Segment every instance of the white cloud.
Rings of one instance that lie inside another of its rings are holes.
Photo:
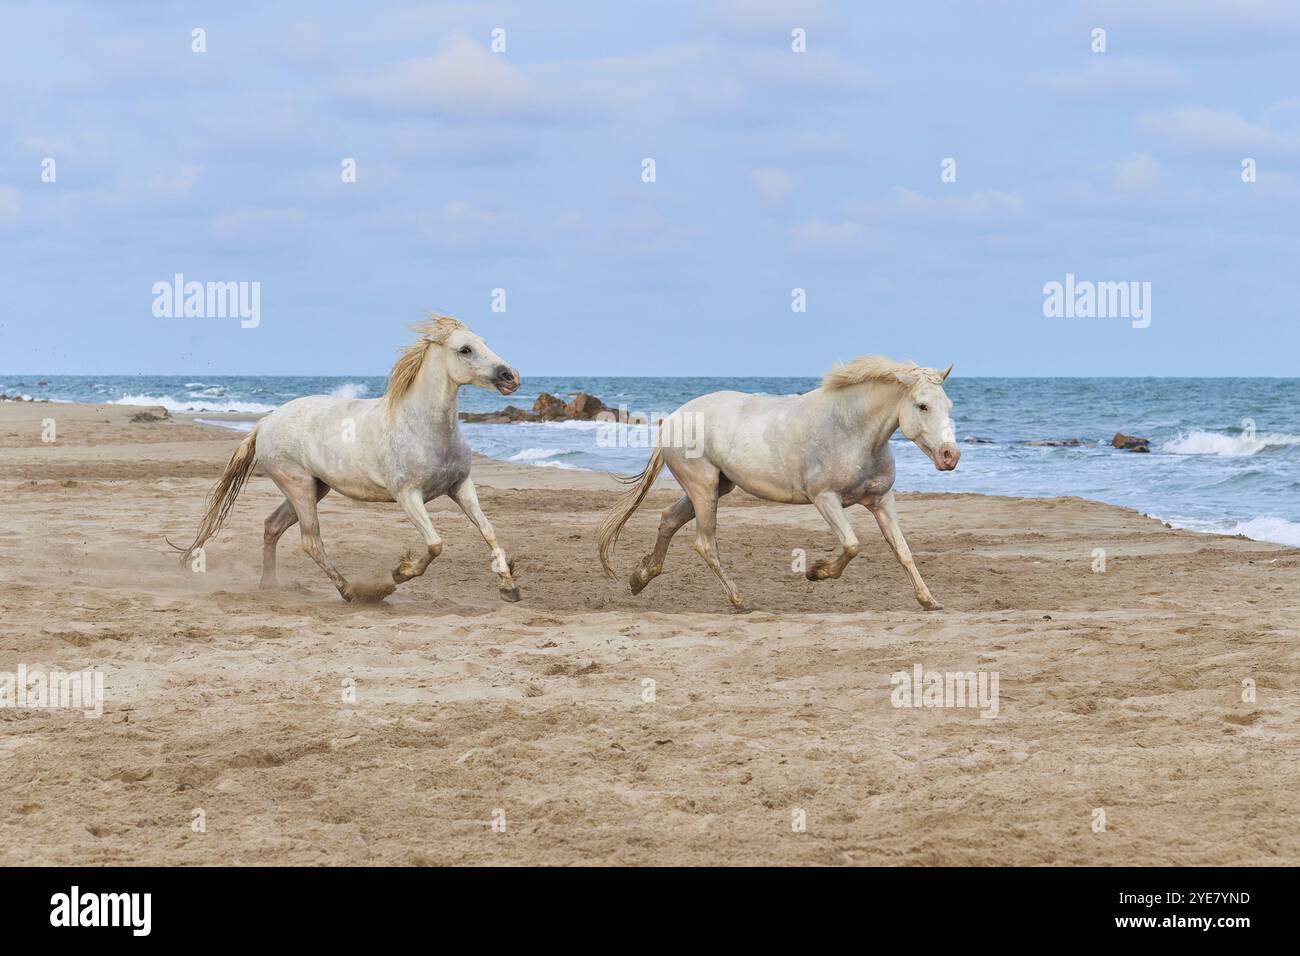
[[[372,108],[402,114],[434,115],[465,122],[511,121],[522,122],[545,122],[560,119],[566,111],[558,97],[546,89],[537,70],[528,73],[505,57],[458,33],[435,56],[393,64],[366,76],[354,76],[343,82],[342,96]]]
[[[1140,126],[1172,149],[1193,154],[1237,159],[1259,153],[1285,158],[1300,156],[1300,136],[1284,134],[1250,122],[1231,111],[1196,107],[1183,107],[1165,113],[1143,117]]]
[[[751,172],[751,178],[755,188],[761,199],[770,204],[779,204],[787,198],[795,186],[795,177],[786,170],[772,167],[757,168]]]
[[[769,39],[788,46],[791,30],[797,26],[810,32],[810,48],[817,42],[815,33],[842,29],[842,19],[825,0],[714,0],[706,17],[707,25],[728,35],[752,39]]]
[[[1162,93],[1180,89],[1188,86],[1188,79],[1182,71],[1166,63],[1158,61],[1119,57],[1111,54],[1093,56],[1079,72],[1035,76],[1032,81],[1040,87],[1057,94],[1073,98],[1129,97]]]
[[[1145,153],[1135,153],[1119,162],[1116,167],[1115,182],[1117,187],[1126,191],[1140,191],[1149,189],[1155,185],[1160,177],[1160,168],[1158,163]]]
[[[19,216],[19,192],[15,187],[0,186],[0,226],[16,224]]]

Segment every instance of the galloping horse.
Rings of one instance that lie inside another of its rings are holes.
[[[443,547],[424,504],[437,496],[449,495],[477,527],[492,552],[502,600],[520,600],[510,564],[480,506],[470,474],[471,454],[458,426],[457,397],[461,384],[495,389],[508,396],[520,386],[519,374],[488,347],[484,340],[454,318],[435,316],[413,328],[421,337],[404,351],[390,373],[386,395],[368,400],[313,395],[290,401],[261,420],[237,449],[208,499],[206,511],[192,545],[182,550],[182,565],[218,531],[255,465],[260,465],[287,499],[265,520],[262,588],[276,586],[276,547],[281,534],[299,522],[303,550],[317,563],[346,600],[383,598],[399,584],[423,574]],[[424,538],[426,549],[421,557],[407,552],[392,573],[393,584],[351,585],[327,558],[320,535],[317,502],[332,490],[359,501],[397,502]]]
[[[614,574],[609,562],[621,529],[643,501],[665,464],[686,493],[662,514],[655,549],[641,561],[628,582],[634,595],[660,574],[672,535],[693,518],[697,520],[694,548],[719,577],[734,608],[744,609],[745,601],[720,563],[716,534],[717,500],[737,486],[759,498],[782,503],[813,504],[838,536],[842,550],[836,560],[815,562],[805,573],[809,580],[837,579],[859,550],[859,542],[842,509],[861,502],[875,517],[883,535],[912,582],[918,602],[927,611],[941,608],[921,578],[897,521],[894,493],[895,461],[887,443],[898,428],[943,471],[955,469],[960,457],[950,417],[952,404],[942,387],[953,366],[940,371],[869,355],[831,369],[818,389],[803,395],[774,397],[726,391],[707,394],[688,402],[661,423],[658,445],[642,474],[619,480],[632,486],[598,531],[598,556],[607,576]],[[690,447],[680,447],[674,436],[693,435]]]

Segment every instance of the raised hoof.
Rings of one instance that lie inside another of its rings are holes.
[[[518,587],[514,587],[509,589],[500,589],[499,593],[502,601],[513,603],[520,601],[522,596]]]
[[[398,565],[392,572],[392,579],[397,584],[402,584],[419,575],[417,558],[408,550],[401,558]]]
[[[650,578],[643,578],[640,568],[633,572],[629,579],[629,588],[632,595],[637,595],[648,585]]]
[[[808,568],[805,574],[806,579],[810,581],[817,581],[829,579],[835,576],[832,571],[831,566],[825,562],[818,562]]]

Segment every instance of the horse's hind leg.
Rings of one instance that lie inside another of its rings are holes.
[[[291,502],[287,498],[266,520],[264,526],[264,540],[263,569],[260,587],[264,589],[277,587],[276,559],[278,540],[288,529],[298,522],[298,516]],[[329,486],[317,480],[317,502],[330,492]]]
[[[740,611],[746,609],[745,600],[721,565],[716,535],[716,510],[723,482],[727,481],[717,468],[702,458],[690,462],[668,465],[686,492],[695,511],[697,528],[694,548],[720,579],[733,606]],[[730,490],[729,480],[726,489]]]
[[[270,475],[289,501],[297,515],[300,527],[302,549],[312,558],[331,581],[345,600],[352,601],[354,597],[348,582],[330,561],[326,554],[320,534],[317,504],[318,483],[315,477],[306,472],[286,474],[282,472]]]
[[[809,567],[805,575],[808,580],[816,581],[831,578],[839,578],[847,565],[859,552],[859,542],[853,529],[844,512],[841,499],[838,493],[828,491],[818,495],[813,499],[813,504],[835,532],[840,541],[842,549],[838,558],[833,561],[821,560]]]
[[[695,511],[689,497],[684,495],[673,505],[662,512],[657,539],[653,552],[643,558],[630,577],[629,585],[632,595],[639,594],[650,581],[661,573],[671,539],[679,529],[695,517]]]

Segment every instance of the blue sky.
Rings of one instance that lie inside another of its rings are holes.
[[[424,308],[458,315],[527,374],[817,375],[834,361],[874,351],[976,375],[1296,375],[1300,344],[1300,5],[1288,0],[847,4],[726,0],[713,3],[314,3],[309,5],[17,2],[0,9],[0,70],[7,104],[0,117],[0,370],[25,373],[375,374],[385,371]],[[1095,281],[1151,282],[1151,324],[1043,317],[1043,286],[1068,274]],[[180,273],[193,280],[261,282],[261,325],[250,330],[229,319],[154,317],[152,285]],[[791,312],[791,289],[806,289],[807,312]],[[791,51],[792,29],[806,30],[806,54]],[[207,53],[191,52],[193,28],[205,30]],[[357,182],[341,181],[343,159],[356,159]],[[941,162],[956,159],[956,182],[941,182]],[[1256,160],[1257,182],[1241,182],[1245,157]],[[1106,29],[1106,52],[1091,52],[1095,27]],[[44,159],[56,160],[57,181],[41,182]],[[506,312],[490,310],[495,288],[506,289]],[[644,158],[656,160],[656,182],[641,181]],[[506,52],[491,51],[493,29],[505,30]]]

